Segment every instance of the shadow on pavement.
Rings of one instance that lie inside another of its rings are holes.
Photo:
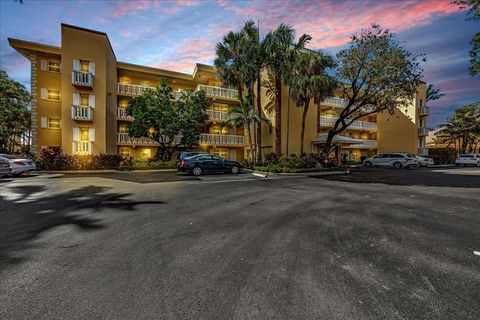
[[[375,183],[399,186],[421,186],[444,187],[480,188],[480,174],[476,173],[477,168],[473,168],[469,171],[465,172],[462,168],[440,168],[418,169],[396,169],[374,168],[365,168],[364,167],[351,169],[351,174],[342,175],[322,176],[311,176],[311,178],[321,179],[333,181],[340,181],[352,183]]]
[[[0,270],[7,265],[15,264],[27,259],[19,254],[30,247],[33,240],[40,234],[53,228],[65,225],[73,225],[83,230],[90,231],[98,230],[106,227],[99,218],[87,217],[74,211],[89,209],[89,215],[93,212],[97,214],[105,209],[111,209],[129,211],[136,210],[136,205],[149,204],[162,204],[164,201],[134,201],[127,199],[128,193],[109,193],[107,187],[88,186],[58,194],[49,194],[45,196],[43,192],[48,192],[46,187],[41,185],[20,186],[4,188],[0,194]]]

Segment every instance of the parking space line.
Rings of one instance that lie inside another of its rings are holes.
[[[478,251],[474,251],[476,250],[473,251],[474,255],[476,255],[480,256],[480,252]]]

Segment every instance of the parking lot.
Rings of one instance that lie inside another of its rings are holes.
[[[42,174],[16,178],[0,178],[0,269],[0,318],[5,319],[153,319],[477,319],[480,312],[480,256],[474,253],[480,250],[480,168],[435,167],[416,169],[353,168],[350,174],[316,177],[256,177],[249,174],[237,175],[179,176],[174,172]]]

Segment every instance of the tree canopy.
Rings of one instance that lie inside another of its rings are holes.
[[[469,72],[471,76],[475,76],[480,74],[480,31],[474,35],[474,36],[470,43],[472,47],[470,51],[470,64]],[[480,20],[480,0],[455,0],[451,2],[458,5],[460,10],[466,10],[467,12],[468,19],[475,20]]]
[[[30,130],[31,122],[29,104],[31,100],[30,94],[22,84],[11,79],[4,70],[0,70],[0,152],[5,153],[11,153],[14,151],[14,147],[19,144],[22,134]]]
[[[183,91],[179,99],[174,100],[173,91],[165,82],[162,82],[159,87],[154,90],[150,89],[146,90],[143,94],[131,100],[127,108],[127,113],[135,118],[129,128],[129,134],[134,137],[147,137],[159,143],[160,144],[158,157],[164,160],[170,160],[176,148],[182,147],[189,148],[198,145],[200,133],[201,133],[200,125],[204,123],[208,118],[205,111],[209,104],[204,91]]]

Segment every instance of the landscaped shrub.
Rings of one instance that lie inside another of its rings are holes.
[[[119,166],[122,159],[121,155],[111,154],[87,155],[78,155],[72,156],[63,154],[61,148],[43,148],[41,151],[39,156],[36,161],[37,167],[41,170],[85,170],[108,169],[117,169]]]
[[[435,164],[450,164],[455,163],[456,158],[458,153],[456,149],[452,148],[429,148],[428,151],[430,157],[434,160]]]
[[[122,170],[141,170],[164,169],[173,169],[177,167],[175,161],[162,161],[158,160],[140,159],[126,158],[128,159],[123,160],[119,169]]]
[[[38,157],[36,161],[37,168],[41,170],[68,170],[73,169],[74,165],[74,160],[72,156],[63,154],[61,148],[42,148]]]
[[[280,156],[277,154],[272,152],[272,153],[267,154],[265,155],[265,159],[264,163],[265,165],[269,165],[278,164],[280,159]]]

